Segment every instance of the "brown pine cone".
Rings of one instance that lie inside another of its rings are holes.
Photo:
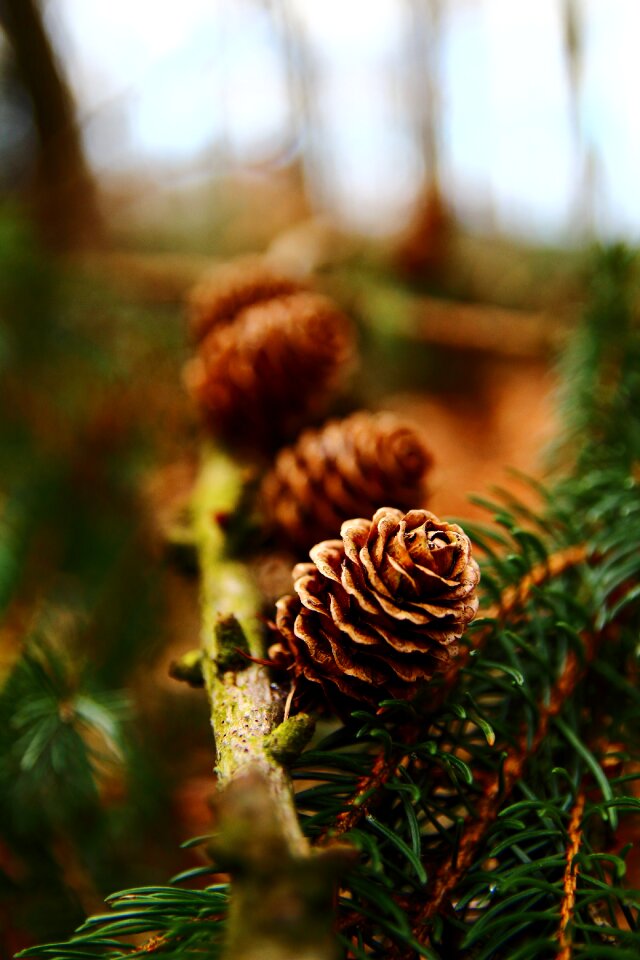
[[[301,292],[253,305],[240,312],[232,325],[212,330],[200,346],[199,354],[187,366],[185,377],[188,388],[201,408],[213,431],[234,445],[273,449],[289,438],[306,420],[321,413],[331,393],[349,365],[354,351],[352,331],[348,320],[328,298],[307,292]]]
[[[286,448],[279,453],[274,466],[264,480],[261,489],[261,502],[267,522],[286,543],[305,552],[314,544],[335,535],[343,521],[360,513],[370,515],[384,503],[407,511],[413,505],[425,501],[424,477],[432,464],[432,458],[415,430],[392,414],[359,412],[341,421],[333,420],[320,430],[306,430],[294,446]]]
[[[252,305],[302,290],[302,285],[297,281],[279,272],[265,259],[258,256],[247,256],[215,266],[190,292],[187,302],[190,329],[194,339],[201,342],[211,330],[232,322],[240,311]]]
[[[441,521],[427,510],[413,510],[405,514],[396,509],[383,507],[370,520],[354,519],[342,524],[341,539],[322,542],[309,551],[313,563],[298,564],[293,570],[295,596],[286,596],[277,602],[276,624],[282,639],[269,650],[276,665],[287,666],[300,688],[306,680],[319,685],[329,701],[344,699],[376,703],[385,697],[411,698],[422,683],[447,670],[458,651],[457,642],[478,609],[476,590],[480,575],[468,537],[459,526]]]

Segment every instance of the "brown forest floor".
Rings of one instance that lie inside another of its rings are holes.
[[[484,374],[479,388],[453,402],[451,398],[417,393],[397,395],[389,398],[390,407],[409,417],[421,427],[435,460],[430,480],[431,498],[428,506],[438,515],[474,518],[486,515],[486,511],[469,501],[470,494],[487,496],[494,485],[506,487],[524,499],[531,499],[531,491],[509,473],[512,468],[534,477],[541,477],[545,448],[552,439],[556,428],[553,396],[555,381],[547,361],[493,357],[484,361]]]

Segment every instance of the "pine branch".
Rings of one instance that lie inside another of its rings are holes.
[[[205,460],[193,500],[194,527],[201,571],[202,640],[203,652],[202,667],[211,709],[211,721],[216,742],[218,784],[223,787],[245,774],[260,775],[273,795],[275,819],[284,840],[293,855],[306,856],[309,847],[302,834],[292,802],[292,793],[285,771],[269,754],[264,740],[282,718],[282,702],[278,692],[273,690],[265,668],[246,657],[262,657],[262,628],[259,616],[261,598],[244,564],[226,556],[224,524],[235,507],[243,486],[243,470],[221,453],[210,453]]]
[[[587,561],[589,554],[588,546],[584,544],[577,544],[556,552],[552,554],[543,561],[536,565],[525,575],[517,586],[507,588],[503,593],[499,603],[488,612],[486,616],[490,618],[498,616],[505,618],[519,608],[523,608],[535,588],[542,586],[545,582],[560,576],[568,570]]]
[[[584,740],[584,716],[578,702],[592,695],[590,686],[580,698],[574,696],[583,674],[589,673],[589,683],[605,678],[595,689],[605,722],[612,710],[629,718],[618,733],[619,719],[609,735],[632,748],[633,712],[632,685],[621,679],[633,647],[633,619],[636,608],[638,490],[623,474],[583,476],[551,494],[541,490],[549,510],[537,518],[516,504],[494,506],[497,521],[506,533],[487,531],[489,559],[483,574],[487,594],[499,597],[471,634],[455,695],[438,702],[444,708],[406,721],[408,707],[385,700],[376,714],[353,714],[365,725],[344,727],[300,760],[297,775],[320,783],[298,795],[301,810],[310,811],[306,831],[324,840],[335,823],[349,826],[349,839],[363,854],[363,865],[346,882],[347,895],[341,899],[338,929],[350,957],[435,957],[443,937],[465,930],[463,947],[483,942],[480,957],[509,956],[502,943],[513,938],[529,959],[528,932],[555,953],[560,898],[546,893],[542,909],[532,910],[542,895],[534,883],[558,884],[553,872],[562,862],[553,833],[539,827],[551,814],[564,818],[564,805],[587,773],[595,778],[593,799],[589,802],[589,866],[581,874],[583,893],[576,911],[580,945],[590,942],[589,920],[595,882],[612,917],[603,934],[623,937],[613,911],[634,903],[632,891],[610,882],[600,866],[604,840],[593,824],[605,821],[614,830],[618,811],[637,808],[624,783],[614,786]],[[501,771],[507,788],[495,796],[469,861],[455,882],[455,909],[446,895],[430,922],[430,945],[416,946],[413,918],[428,893],[420,876],[438,864],[456,864],[465,830],[483,822],[485,791],[500,788]],[[515,784],[533,811],[526,825],[501,818]],[[508,928],[510,892],[517,889],[532,902]],[[594,674],[590,635],[593,631],[611,641]],[[496,866],[483,867],[481,850],[489,842],[502,852]],[[568,765],[573,786],[568,796],[559,789],[555,770]],[[545,541],[515,523],[519,515],[545,532]],[[477,735],[481,729],[489,745],[507,743],[505,765],[498,750],[487,750]],[[548,553],[547,544],[566,544],[580,533],[587,541]],[[353,748],[368,741],[381,743],[375,754]],[[485,656],[473,655],[480,643],[488,647]],[[637,944],[636,934],[615,942]],[[446,942],[444,956],[459,947]],[[530,887],[523,869],[531,869]],[[492,553],[491,538],[501,549]],[[546,559],[533,564],[534,554]]]
[[[582,821],[585,805],[585,796],[584,791],[579,791],[571,813],[571,817],[568,829],[568,841],[566,853],[566,866],[563,881],[563,889],[564,893],[560,913],[561,919],[558,933],[559,949],[556,960],[571,960],[572,948],[568,927],[572,920],[575,906],[578,866],[575,859],[580,850],[582,835]]]
[[[84,914],[88,915],[97,910],[102,906],[103,899],[94,881],[82,859],[81,852],[77,849],[77,845],[70,838],[59,832],[57,836],[52,837],[51,844],[52,854],[59,867],[64,884],[73,894],[78,901]]]
[[[537,729],[532,740],[527,733],[521,734],[515,746],[506,751],[504,761],[498,771],[487,778],[480,801],[476,804],[475,817],[467,819],[458,845],[455,865],[445,861],[435,873],[430,883],[424,903],[415,914],[413,927],[416,938],[423,942],[428,934],[425,926],[442,908],[474,861],[485,836],[500,811],[501,806],[511,793],[516,783],[522,776],[528,760],[539,748],[548,732],[551,720],[558,715],[584,675],[587,664],[593,659],[601,636],[585,636],[584,641],[584,653],[582,657],[572,650],[568,655],[562,672],[552,689],[548,704],[540,706]]]
[[[283,706],[280,692],[274,689],[265,667],[251,660],[263,657],[261,624],[258,616],[261,599],[245,565],[225,555],[224,524],[239,501],[244,482],[243,469],[220,452],[210,452],[205,459],[193,500],[194,532],[200,561],[202,621],[203,673],[209,701],[217,754],[217,772],[220,791],[216,804],[219,834],[212,847],[219,866],[233,875],[232,895],[226,942],[226,956],[235,960],[249,960],[258,956],[267,960],[328,960],[336,955],[328,920],[335,877],[342,867],[343,853],[336,849],[313,855],[298,822],[290,780],[284,766],[274,754],[272,743],[282,718]]]

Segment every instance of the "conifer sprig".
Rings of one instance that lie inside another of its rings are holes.
[[[348,794],[342,793],[343,807],[336,810],[337,789],[329,790],[321,769],[331,766],[334,749],[301,757],[301,777],[313,777],[304,760],[316,764],[318,785],[298,797],[302,804],[315,804],[307,828],[323,835],[345,815],[352,832],[345,835],[357,843],[367,858],[368,880],[378,887],[373,897],[382,915],[393,917],[398,898],[385,892],[384,875],[399,883],[398,858],[411,848],[425,866],[437,870],[424,889],[403,891],[399,902],[406,914],[412,912],[411,901],[421,903],[420,922],[434,916],[439,923],[428,930],[433,942],[448,911],[447,904],[459,903],[461,890],[477,872],[487,840],[513,789],[524,789],[528,761],[551,741],[555,743],[557,767],[565,750],[579,757],[583,777],[591,777],[609,821],[616,820],[618,810],[639,807],[633,797],[619,798],[588,744],[581,739],[579,718],[571,707],[589,662],[596,654],[596,642],[585,630],[589,618],[582,609],[585,632],[568,627],[580,607],[573,598],[603,578],[583,562],[579,571],[569,569],[584,558],[583,548],[564,552],[562,578],[559,561],[548,564],[556,573],[546,585],[539,574],[528,576],[528,610],[494,622],[493,627],[480,623],[475,631],[489,631],[483,657],[469,656],[455,695],[430,722],[428,743],[393,742],[402,726],[386,727],[382,717],[371,716],[363,734],[384,744],[387,760],[385,788],[368,795],[362,786],[368,781],[377,787],[385,750],[380,751],[365,776],[349,780],[350,764],[340,780],[341,788],[356,786],[357,818]],[[599,609],[597,590],[590,617],[602,623],[599,642],[606,644],[603,660],[611,658],[611,615]],[[376,818],[392,824],[397,844],[380,843],[380,835],[371,822],[372,795],[376,803]],[[352,897],[345,908],[353,930],[363,923]],[[497,742],[492,752],[481,746],[478,728]],[[615,592],[612,566],[607,557],[607,584]],[[633,607],[633,597],[627,594],[618,611]],[[628,575],[624,556],[617,572],[622,578]],[[539,636],[527,639],[532,621]],[[402,802],[391,803],[394,789],[402,796]],[[424,923],[417,923],[412,933],[425,932]],[[389,946],[383,939],[379,945],[380,957]],[[524,591],[512,591],[511,596],[524,597]],[[448,774],[448,784],[440,774],[444,768]],[[518,715],[524,728],[518,736]],[[437,774],[432,767],[437,760],[441,766]],[[545,870],[544,856],[536,869]],[[612,887],[612,898],[623,896]],[[486,899],[490,885],[488,881],[483,893]],[[569,710],[571,723],[562,717]],[[478,904],[472,916],[477,923]],[[361,903],[366,915],[371,907]]]

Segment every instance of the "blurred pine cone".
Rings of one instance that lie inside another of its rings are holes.
[[[272,450],[288,439],[310,418],[319,415],[353,357],[354,345],[350,322],[328,298],[308,292],[299,292],[252,305],[238,313],[232,324],[212,329],[200,345],[199,353],[187,366],[185,373],[187,387],[201,408],[212,430],[222,438],[235,445]]]
[[[235,260],[217,265],[193,288],[188,297],[187,304],[190,330],[194,339],[199,342],[212,330],[232,322],[240,311],[249,306],[301,290],[302,285],[291,277],[279,272],[265,259],[254,255],[239,258]]]
[[[416,503],[425,503],[424,477],[432,464],[432,457],[415,430],[392,414],[359,412],[341,421],[333,420],[320,430],[305,430],[295,445],[280,451],[272,469],[263,481],[260,498],[267,523],[285,543],[305,552],[314,544],[335,535],[344,521],[360,513],[371,515],[379,507],[386,504],[406,510]]]
[[[457,642],[478,609],[476,590],[480,574],[467,536],[459,526],[441,521],[427,510],[413,510],[405,514],[396,509],[383,507],[370,520],[356,519],[343,523],[340,540],[324,541],[310,551],[312,563],[298,564],[293,571],[295,595],[278,600],[276,622],[282,640],[270,647],[270,656],[276,666],[286,666],[301,686],[305,680],[320,685],[328,700],[344,699],[376,703],[385,697],[406,698],[413,696],[421,683],[447,670],[457,653]]]

